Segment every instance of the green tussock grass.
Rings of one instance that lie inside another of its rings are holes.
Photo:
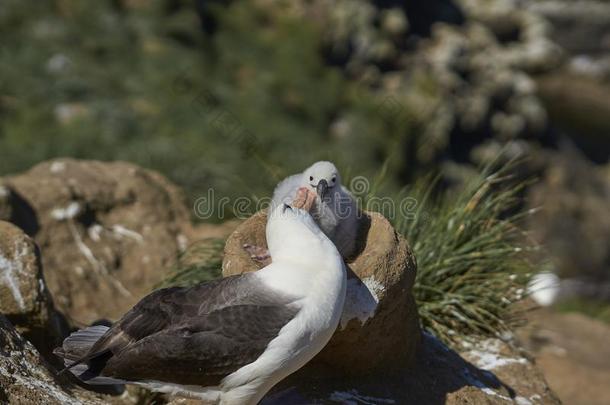
[[[209,238],[195,242],[183,253],[179,256],[176,264],[165,279],[154,288],[176,286],[190,286],[202,282],[209,281],[221,277],[222,261],[222,257],[225,241],[217,238]]]
[[[527,254],[536,248],[518,226],[521,219],[531,213],[517,211],[524,183],[515,184],[509,173],[510,165],[493,173],[488,167],[478,175],[470,179],[460,191],[447,193],[436,201],[431,198],[432,185],[418,185],[410,194],[417,202],[414,214],[410,218],[400,217],[395,222],[396,227],[409,241],[417,259],[418,271],[414,291],[423,328],[449,344],[454,344],[469,336],[496,336],[516,325],[521,319],[514,303],[521,300],[534,265]]]
[[[521,319],[513,303],[521,299],[532,269],[527,252],[533,250],[517,224],[528,213],[518,212],[519,194],[525,184],[512,182],[509,165],[496,171],[486,168],[472,178],[458,191],[434,196],[435,181],[423,181],[393,197],[396,204],[408,197],[411,210],[404,216],[397,211],[392,220],[396,229],[406,237],[415,253],[418,263],[418,272],[414,292],[423,328],[449,345],[453,345],[471,336],[497,336],[512,327]],[[195,245],[197,250],[205,252],[206,261],[188,264],[180,263],[163,285],[189,285],[220,276],[223,246],[220,240],[206,240]],[[367,202],[380,193],[378,184],[373,184],[367,195],[362,197],[363,207],[368,209]],[[378,180],[384,177],[383,171]]]

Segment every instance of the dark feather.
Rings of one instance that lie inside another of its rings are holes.
[[[266,288],[251,273],[203,283],[189,288],[174,287],[156,291],[145,297],[128,312],[89,348],[86,354],[76,360],[64,344],[62,357],[75,361],[74,365],[87,362],[88,368],[80,377],[85,380],[101,376],[130,381],[153,380],[173,383],[205,386],[218,384],[225,376],[254,361],[262,354],[271,340],[276,337],[282,327],[292,319],[298,311],[294,297],[283,296]]]

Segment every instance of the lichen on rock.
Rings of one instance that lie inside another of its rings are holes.
[[[16,326],[19,331],[37,346],[40,350],[50,352],[67,331],[67,326],[62,317],[56,312],[44,279],[38,249],[34,242],[17,227],[4,221],[0,221],[0,314],[4,315]]]
[[[48,368],[47,362],[42,358],[33,346],[19,335],[12,325],[4,316],[0,315],[0,403],[32,405],[37,404],[60,405],[103,404],[102,400],[97,400],[85,391],[74,387],[67,389],[59,383]]]
[[[101,318],[116,319],[132,306],[155,285],[161,281],[178,254],[187,244],[187,236],[192,230],[189,214],[181,191],[159,174],[124,162],[83,161],[72,159],[58,159],[39,164],[25,173],[3,178],[1,182],[8,196],[0,200],[0,214],[5,213],[5,219],[20,227],[34,239],[44,253],[42,257],[46,281],[57,306],[71,321],[87,325]]]

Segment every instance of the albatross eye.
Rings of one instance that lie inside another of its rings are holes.
[[[336,181],[336,177],[333,177],[331,180],[332,183],[335,183]]]
[[[311,181],[313,181],[314,177],[313,179],[313,176],[310,176],[309,179]]]

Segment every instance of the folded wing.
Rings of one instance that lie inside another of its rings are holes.
[[[150,380],[193,385],[216,385],[227,375],[257,359],[280,331],[299,311],[294,298],[279,294],[264,287],[252,273],[204,283],[190,288],[173,288],[158,290],[144,298],[91,345],[93,339],[82,330],[83,344],[90,343],[89,349],[85,351],[68,338],[59,353],[78,377],[89,383],[107,383],[119,381],[139,381]],[[80,350],[81,357],[74,356]]]

